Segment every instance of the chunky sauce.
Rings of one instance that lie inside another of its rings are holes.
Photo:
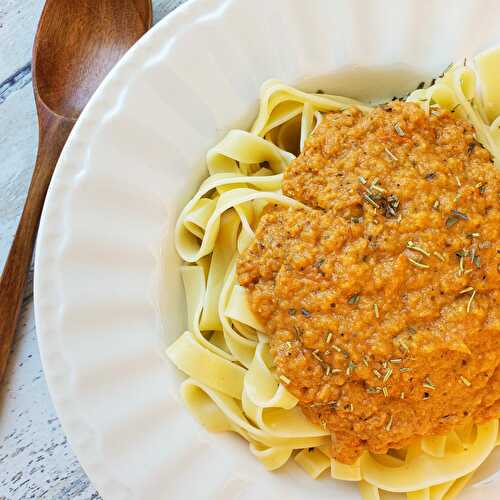
[[[239,282],[248,289],[251,309],[267,326],[272,353],[281,379],[299,400],[306,415],[332,432],[332,454],[340,461],[351,464],[365,448],[375,453],[405,446],[416,437],[441,434],[461,425],[500,417],[500,324],[499,255],[500,214],[499,207],[500,177],[487,151],[475,140],[473,126],[446,111],[433,110],[428,114],[415,104],[395,102],[364,114],[354,109],[324,115],[322,123],[307,141],[303,153],[285,170],[283,193],[304,203],[304,210],[268,206],[258,226],[255,240],[238,262]]]

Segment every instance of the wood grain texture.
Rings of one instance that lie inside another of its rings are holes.
[[[43,375],[37,346],[33,312],[32,269],[28,275],[21,310],[21,316],[6,374],[6,382],[0,389],[0,500],[40,499],[45,500],[96,500],[100,498],[81,468],[64,435],[51,402]],[[20,216],[33,167],[37,143],[36,117],[31,86],[31,65],[30,54],[34,34],[43,2],[39,0],[2,0],[0,4],[0,155],[2,159],[0,173],[0,270],[4,265],[16,226]],[[180,4],[183,0],[153,0],[155,22]]]
[[[17,323],[27,270],[33,251],[39,221],[48,187],[57,161],[76,120],[98,86],[110,70],[132,45],[152,26],[152,6],[150,0],[102,0],[96,4],[93,0],[47,0],[41,15],[34,43],[32,68],[34,94],[40,130],[36,162],[26,201],[11,248],[0,279],[0,384],[3,379]]]

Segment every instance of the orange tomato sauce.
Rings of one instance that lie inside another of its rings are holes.
[[[257,228],[255,240],[239,260],[237,269],[240,284],[247,288],[250,306],[266,327],[279,377],[298,399],[306,416],[332,432],[332,455],[341,462],[353,463],[365,448],[377,454],[408,445],[415,437],[442,434],[469,422],[479,422],[500,417],[500,293],[499,289],[500,175],[487,151],[475,139],[472,125],[447,111],[432,109],[429,114],[415,104],[396,101],[364,114],[355,109],[326,114],[301,153],[284,172],[283,193],[304,203],[303,210],[269,205]]]

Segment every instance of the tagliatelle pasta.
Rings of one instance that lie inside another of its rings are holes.
[[[237,283],[236,261],[255,238],[254,232],[266,203],[300,208],[301,203],[281,194],[282,172],[304,146],[306,140],[320,122],[324,112],[339,111],[353,105],[365,113],[372,108],[351,99],[323,94],[308,94],[271,79],[262,86],[259,112],[250,132],[233,130],[207,154],[208,177],[182,211],[176,226],[175,240],[177,251],[185,263],[181,268],[187,303],[187,329],[166,351],[173,363],[188,376],[180,390],[187,406],[199,422],[211,432],[233,431],[248,441],[251,453],[269,470],[278,469],[291,458],[314,479],[327,470],[334,479],[358,482],[363,500],[380,499],[379,490],[406,493],[408,499],[452,499],[463,488],[476,469],[499,443],[498,420],[459,428],[446,435],[426,437],[401,450],[392,450],[382,456],[366,452],[352,465],[342,464],[331,457],[329,432],[307,419],[297,404],[297,400],[286,388],[287,380],[277,375],[264,326],[252,312],[246,299],[246,290]],[[489,150],[498,166],[500,159],[500,94],[500,50],[493,50],[476,57],[476,70],[461,64],[452,65],[432,86],[414,91],[407,99],[429,110],[436,106],[453,111],[473,124],[479,141]],[[483,92],[477,93],[476,74]]]

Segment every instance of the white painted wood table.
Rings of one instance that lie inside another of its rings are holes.
[[[33,309],[32,268],[22,306],[22,312],[5,381],[0,390],[0,500],[40,499],[45,500],[92,500],[100,498],[79,464],[68,443],[52,404],[42,370],[36,337]],[[37,127],[31,80],[31,50],[38,19],[43,6],[43,0],[0,0],[0,269],[3,268],[24,202],[35,158],[37,142]],[[155,23],[179,5],[185,0],[153,0]]]

